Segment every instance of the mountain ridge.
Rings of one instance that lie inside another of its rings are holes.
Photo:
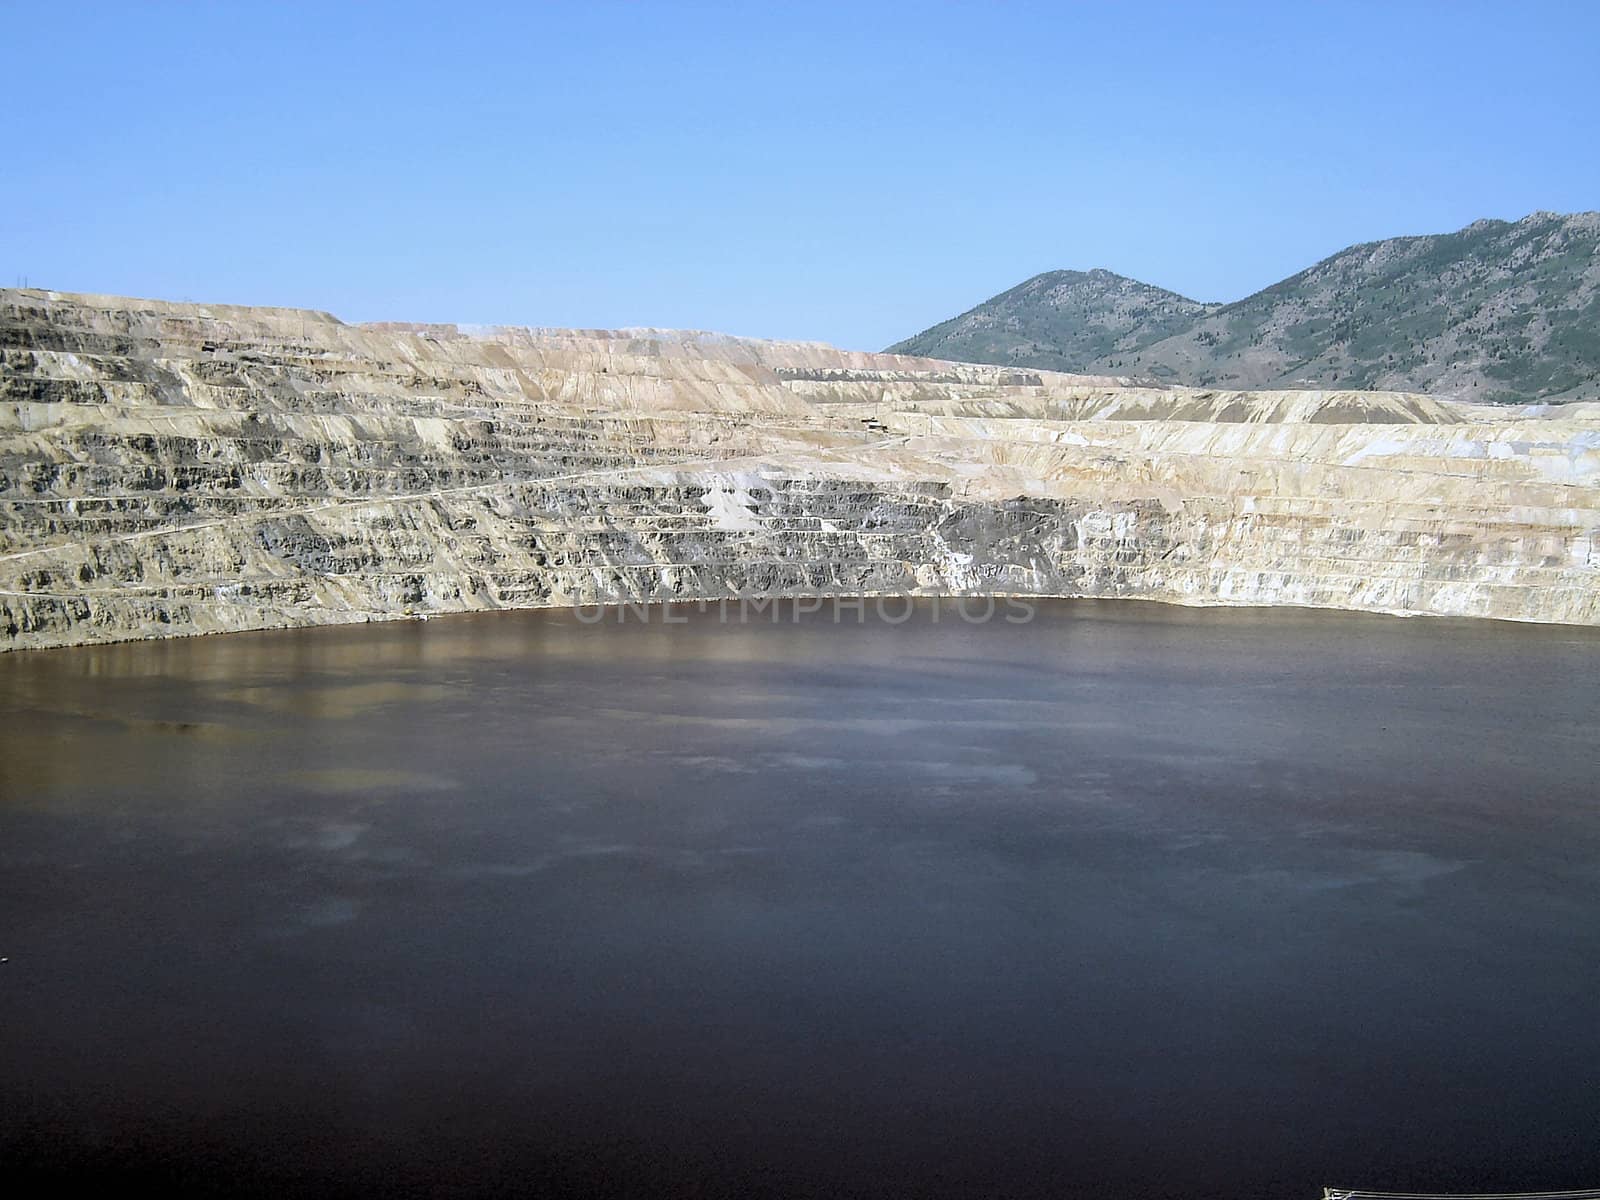
[[[1172,383],[1224,387],[1331,387],[1429,392],[1459,399],[1505,402],[1564,400],[1600,394],[1600,212],[1562,214],[1540,211],[1513,222],[1486,217],[1452,233],[1412,235],[1351,245],[1239,301],[1207,303],[1106,270],[1044,272],[889,348],[893,353],[1072,372],[1117,373]]]

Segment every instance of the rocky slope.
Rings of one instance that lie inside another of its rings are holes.
[[[1135,597],[1190,603],[1282,604],[1600,624],[1600,405],[1543,411],[1463,406],[1402,393],[1221,391],[1129,386],[1125,381],[662,331],[565,331],[344,324],[329,315],[10,290],[0,293],[0,647],[15,648],[605,600],[792,594],[993,593]]]
[[[1114,371],[1197,385],[1227,387],[1331,387],[1425,391],[1460,399],[1499,402],[1600,396],[1600,213],[1568,215],[1537,213],[1515,223],[1483,220],[1453,234],[1391,239],[1348,248],[1298,274],[1232,305],[1201,304],[1106,272],[1053,272],[1028,282],[891,349],[963,360],[1069,370]]]

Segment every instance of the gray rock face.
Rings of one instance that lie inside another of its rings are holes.
[[[1474,407],[1398,393],[1209,391],[1126,386],[1120,381],[657,330],[602,332],[343,324],[324,313],[174,304],[16,290],[0,292],[0,647],[15,648],[597,601],[791,594],[955,593],[1126,596],[1190,603],[1281,604],[1600,623],[1600,405],[1545,410]]]

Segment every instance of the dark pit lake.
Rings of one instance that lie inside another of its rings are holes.
[[[1441,1193],[1600,1186],[1600,630],[1063,600],[1039,605],[1032,622],[970,624],[925,604],[902,625],[823,612],[725,624],[714,612],[586,625],[569,612],[516,613],[0,655],[0,1161],[9,1186],[156,1187],[161,1195],[1050,1196],[1316,1199],[1324,1185]]]

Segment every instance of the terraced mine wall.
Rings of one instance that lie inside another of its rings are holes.
[[[1247,393],[1137,387],[1117,378],[1068,376],[670,331],[571,331],[344,324],[326,314],[7,290],[0,294],[0,648],[19,648],[575,603],[784,595],[973,594],[1134,597],[1185,603],[1278,604],[1600,624],[1600,405],[1498,410],[1393,393]]]

